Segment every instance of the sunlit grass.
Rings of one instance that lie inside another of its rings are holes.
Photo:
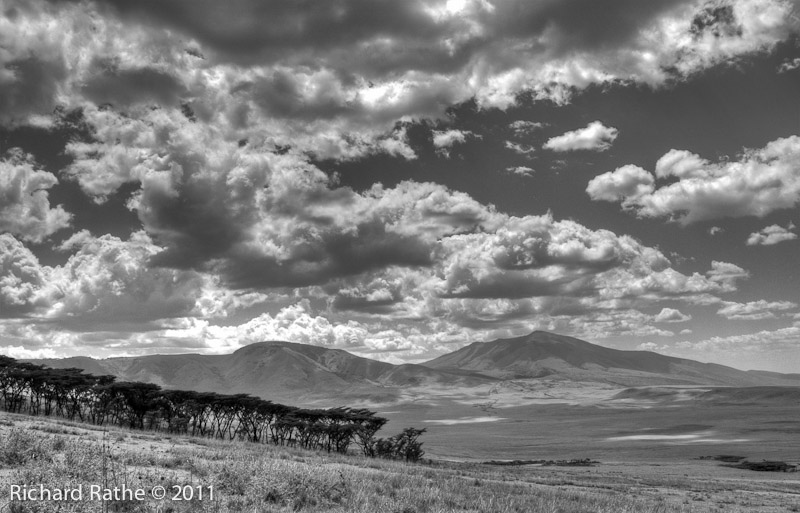
[[[215,498],[190,501],[149,500],[88,501],[59,503],[60,511],[81,512],[153,512],[157,506],[164,512],[220,512],[224,513],[300,511],[373,513],[516,512],[549,513],[655,513],[721,511],[698,494],[692,501],[668,500],[656,494],[645,494],[621,481],[614,486],[602,486],[588,478],[581,487],[576,476],[568,480],[560,475],[491,467],[485,465],[436,462],[414,464],[235,441],[231,442],[133,431],[117,428],[99,432],[81,430],[80,424],[7,416],[0,443],[0,511],[25,512],[54,512],[54,502],[9,502],[9,484],[43,485],[47,488],[99,485],[146,489],[187,485],[213,487]],[[738,511],[732,502],[725,511]],[[674,485],[692,485],[689,480]]]

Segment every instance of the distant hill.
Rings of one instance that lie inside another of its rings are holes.
[[[227,355],[207,355],[191,354],[112,358],[101,360],[84,357],[38,360],[34,362],[57,368],[75,367],[96,375],[111,374],[121,380],[149,382],[168,388],[227,393],[246,393],[274,400],[298,404],[322,400],[341,400],[342,404],[353,404],[359,401],[386,402],[398,399],[406,388],[415,387],[417,391],[486,385],[500,380],[545,378],[552,380],[591,382],[627,386],[680,385],[735,386],[800,386],[800,379],[776,373],[742,371],[724,366],[665,356],[645,351],[623,351],[606,348],[574,338],[539,331],[524,337],[472,344],[421,365],[410,364],[396,365],[356,356],[342,350],[287,342],[264,342],[251,344]]]
[[[542,378],[609,383],[630,386],[657,385],[723,385],[727,386],[800,385],[800,380],[793,379],[793,375],[782,375],[777,373],[747,372],[716,364],[701,363],[691,360],[666,356],[647,351],[625,351],[606,348],[571,337],[540,331],[526,336],[472,344],[423,364],[431,369],[454,371],[468,371],[500,379]]]
[[[800,405],[800,386],[763,386],[741,387],[705,388],[655,387],[630,388],[620,391],[609,401],[644,401],[664,404],[691,401],[705,403],[711,405],[734,405],[738,406],[749,405],[772,405],[795,406]],[[795,424],[792,420],[787,420],[786,424]]]
[[[287,342],[262,342],[248,345],[228,355],[208,355],[190,354],[111,358],[100,360],[84,357],[36,360],[35,363],[57,368],[75,367],[96,375],[115,375],[119,380],[149,382],[168,388],[227,393],[246,393],[274,400],[290,401],[294,404],[307,400],[340,398],[344,401],[359,400],[386,401],[397,397],[398,389],[407,386],[472,386],[493,382],[493,378],[463,373],[437,370],[414,364],[395,365],[356,356],[342,350]]]

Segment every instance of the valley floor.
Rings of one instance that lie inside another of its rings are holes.
[[[753,512],[762,513],[800,511],[800,473],[755,472],[720,466],[719,461],[662,457],[648,460],[644,448],[632,459],[607,459],[592,467],[493,466],[474,462],[435,461],[413,465],[353,456],[332,455],[243,442],[229,442],[94,426],[4,413],[0,415],[0,511],[29,512],[71,511],[76,512],[114,511],[127,512],[257,512],[302,511],[422,513],[427,512],[584,512],[588,513]],[[49,489],[94,485],[144,490],[149,494],[144,500],[124,500],[59,502],[11,501],[11,485],[41,485]],[[187,485],[205,492],[204,500],[172,500],[174,486],[185,495]],[[149,495],[156,486],[164,486],[169,495],[157,501]],[[213,490],[214,500],[207,495]]]

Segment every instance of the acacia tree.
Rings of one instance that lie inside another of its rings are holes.
[[[353,420],[356,425],[353,435],[355,443],[362,448],[362,453],[366,456],[372,457],[376,456],[376,433],[387,423],[388,419],[381,417],[377,417],[375,413],[366,409],[351,410]]]
[[[387,439],[378,439],[375,444],[376,450],[376,454],[381,457],[395,459],[400,459],[413,462],[419,461],[424,454],[422,447],[423,442],[418,441],[419,436],[426,432],[426,429],[406,428],[399,434]]]
[[[112,416],[112,412],[116,398],[113,386],[115,379],[113,376],[100,376],[95,378],[91,391],[86,397],[85,401],[88,406],[90,419],[93,424],[100,425],[104,424],[108,418]]]
[[[60,415],[74,420],[76,416],[96,424],[113,423],[139,429],[166,429],[171,432],[188,433],[191,425],[191,434],[233,439],[237,437],[254,442],[265,442],[345,453],[354,442],[366,456],[378,456],[416,461],[424,455],[418,438],[425,430],[409,428],[389,439],[375,439],[376,432],[388,421],[369,410],[340,407],[325,409],[304,409],[275,403],[245,394],[226,395],[214,393],[177,390],[163,390],[157,385],[138,382],[117,382],[113,376],[92,376],[77,368],[55,369],[15,360],[0,354],[0,394],[6,411],[21,412],[26,406],[29,414]]]
[[[118,408],[118,419],[121,413],[127,423],[133,428],[144,429],[144,420],[147,413],[155,409],[156,405],[155,402],[161,389],[158,385],[148,383],[134,382],[119,382],[110,385],[114,393]]]
[[[16,363],[7,367],[5,375],[6,379],[3,390],[5,406],[7,411],[12,412],[21,413],[24,405],[26,401],[31,394],[31,383],[38,379],[39,371],[44,367],[24,362],[22,363]],[[37,397],[38,399],[38,390],[36,390]]]

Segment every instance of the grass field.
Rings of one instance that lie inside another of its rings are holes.
[[[226,442],[112,428],[104,429],[56,420],[4,414],[0,418],[0,512],[104,511],[137,512],[250,512],[295,511],[371,512],[609,512],[773,512],[800,511],[800,473],[765,473],[722,467],[714,460],[647,458],[644,447],[627,458],[603,459],[594,467],[500,467],[471,462],[435,461],[415,465],[353,456],[332,455],[242,442]],[[11,485],[42,485],[47,489],[97,485],[150,491],[155,486],[164,486],[170,493],[165,499],[125,500],[57,502],[10,501]],[[204,486],[204,500],[171,501],[172,486]],[[435,441],[446,436],[443,430],[429,441],[434,449],[446,452]],[[565,438],[575,435],[574,427],[560,435]],[[439,426],[450,430],[470,424]],[[207,497],[212,486],[215,499]]]

